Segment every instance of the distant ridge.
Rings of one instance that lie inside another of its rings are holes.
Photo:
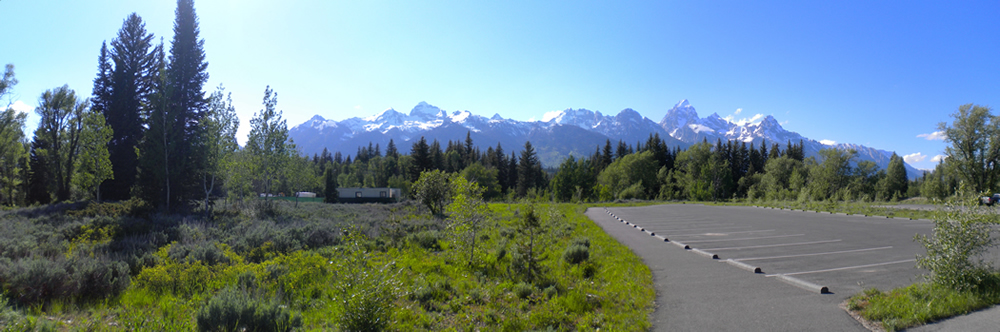
[[[554,166],[569,155],[588,156],[610,139],[614,144],[620,140],[632,145],[646,141],[650,135],[657,134],[671,147],[685,148],[706,139],[713,144],[716,140],[744,142],[758,146],[763,142],[778,143],[783,149],[786,142],[803,143],[806,156],[817,156],[819,150],[832,147],[844,150],[852,149],[858,152],[858,160],[871,160],[883,169],[887,168],[892,152],[854,144],[843,143],[830,146],[784,129],[773,116],[764,116],[757,121],[738,124],[714,114],[702,119],[687,99],[679,102],[665,114],[659,123],[653,121],[628,108],[613,116],[584,109],[569,109],[546,113],[540,121],[521,121],[503,118],[499,113],[488,118],[465,111],[448,112],[422,101],[405,114],[391,108],[366,118],[356,117],[340,121],[328,120],[318,115],[292,128],[289,134],[304,154],[318,154],[325,148],[332,152],[354,154],[359,146],[366,146],[370,143],[386,146],[391,138],[401,152],[408,152],[413,140],[423,136],[429,141],[438,140],[444,143],[450,140],[463,141],[468,132],[475,144],[483,150],[500,144],[507,153],[519,151],[529,139],[538,151],[540,161],[547,166]],[[912,180],[923,173],[906,163],[907,174]]]

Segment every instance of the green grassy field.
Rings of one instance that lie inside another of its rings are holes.
[[[227,316],[266,321],[270,330],[332,331],[366,322],[366,317],[385,317],[378,327],[398,331],[459,330],[593,330],[620,331],[649,329],[655,294],[650,270],[627,248],[618,243],[582,214],[586,207],[575,205],[490,204],[493,223],[480,232],[472,264],[447,221],[429,215],[416,204],[331,204],[277,201],[274,209],[263,209],[253,205],[220,205],[213,217],[154,214],[140,202],[46,207],[5,211],[0,216],[0,230],[6,234],[0,242],[0,274],[5,294],[0,313],[5,330],[76,330],[101,331],[206,330]],[[528,208],[535,210],[543,227],[533,240],[534,255],[525,253],[526,236],[518,227]],[[526,273],[527,260],[535,263]]]

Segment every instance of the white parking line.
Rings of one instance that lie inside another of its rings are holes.
[[[688,231],[711,230],[721,229],[744,228],[753,228],[750,226],[722,226],[720,227],[715,227],[693,228],[685,228],[663,229],[657,229],[656,231],[664,232],[679,231]]]
[[[714,248],[703,248],[703,249],[716,251],[729,250],[737,250],[748,249],[763,248],[778,247],[787,246],[806,245],[827,243],[838,242],[842,241],[840,238],[835,240],[813,241],[808,242],[788,243],[781,244],[763,245],[750,246],[736,247]]]
[[[894,247],[891,246],[887,246],[883,247],[849,250],[828,252],[814,253],[805,254],[785,255],[779,256],[759,257],[735,259],[732,260],[739,261],[747,261],[760,260],[775,259],[786,258],[803,257],[824,255],[833,254],[838,254],[860,252],[878,250],[889,249]]]
[[[792,237],[799,236],[803,236],[806,234],[793,234],[791,235],[786,235],[772,236],[762,237],[746,238],[724,239],[707,240],[687,241],[684,242],[688,243],[694,243],[717,242],[730,241],[751,240],[777,238]]]
[[[772,232],[776,230],[757,230],[753,231],[748,231],[728,232],[708,233],[681,234],[672,234],[671,237],[690,236],[704,236],[709,235],[718,236],[722,235],[723,236],[731,234],[750,233],[768,232]]]
[[[766,275],[766,277],[781,276],[786,276],[817,273],[836,271],[854,269],[877,266],[897,264],[911,262],[915,262],[917,259],[908,259],[904,260],[897,261],[880,263],[861,265],[836,268],[827,269],[819,270],[798,272],[788,273],[774,274]]]

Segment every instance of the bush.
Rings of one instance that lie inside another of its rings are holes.
[[[571,244],[563,253],[562,257],[567,263],[574,264],[578,264],[589,259],[589,247],[579,244]]]
[[[534,287],[530,284],[522,282],[517,284],[513,286],[513,291],[516,296],[521,299],[525,299],[529,297],[534,291]]]
[[[259,301],[245,291],[234,287],[228,287],[218,293],[203,307],[196,313],[196,320],[199,331],[259,331],[263,332],[280,331],[289,331],[295,327],[299,327],[303,324],[300,316],[291,314],[288,309],[278,305],[275,301],[265,302]]]
[[[133,198],[125,201],[97,203],[89,203],[83,209],[67,211],[67,215],[72,216],[105,216],[115,218],[123,216],[144,217],[153,212],[154,208],[145,201],[137,198]]]
[[[975,290],[991,277],[993,269],[983,257],[991,248],[997,246],[997,240],[991,237],[993,230],[990,215],[977,212],[974,198],[967,195],[955,195],[960,203],[950,206],[948,210],[935,216],[932,236],[919,235],[915,238],[922,243],[927,251],[926,256],[919,256],[917,262],[918,267],[925,268],[932,272],[930,281],[957,290]]]
[[[410,241],[426,249],[436,251],[440,251],[441,247],[439,241],[442,237],[439,231],[435,231],[423,231],[413,234],[409,236]]]
[[[72,264],[73,274],[73,278],[79,287],[78,299],[85,301],[98,301],[110,297],[116,296],[128,288],[130,282],[129,267],[126,263],[103,258],[93,258],[88,257],[75,259]]]
[[[13,262],[9,261],[0,268],[0,280],[3,280],[4,292],[20,305],[28,307],[36,305],[43,305],[54,299],[65,298],[69,297],[77,292],[78,286],[72,279],[67,269],[65,261],[56,261],[48,259],[32,257],[18,260]]]

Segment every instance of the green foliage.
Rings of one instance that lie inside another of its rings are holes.
[[[91,192],[97,200],[101,200],[99,186],[106,180],[113,179],[112,167],[107,145],[112,138],[112,128],[106,124],[104,115],[94,110],[87,110],[82,115],[83,128],[81,134],[79,155],[75,167],[77,174],[73,179],[75,185]]]
[[[560,165],[558,170],[552,180],[551,186],[555,196],[556,200],[563,202],[590,200],[593,195],[592,190],[596,181],[595,174],[592,170],[591,160],[585,159],[577,159],[572,156],[568,156]]]
[[[597,178],[598,183],[608,187],[613,197],[620,199],[636,198],[641,199],[648,199],[659,189],[653,185],[658,183],[656,177],[658,168],[652,152],[648,151],[640,153],[627,155],[614,161],[603,170]]]
[[[571,264],[579,264],[587,260],[590,256],[589,251],[589,246],[575,243],[567,247],[562,256],[564,261]]]
[[[870,321],[878,322],[885,330],[894,331],[928,323],[946,318],[965,314],[1000,303],[1000,274],[993,274],[991,278],[993,286],[993,290],[988,292],[976,291],[959,291],[952,288],[934,283],[918,283],[913,285],[884,292],[874,289],[869,289],[850,298],[847,305],[849,310],[859,312],[861,316]]]
[[[18,112],[11,108],[0,111],[0,204],[14,205],[22,185],[23,173],[27,171],[24,166],[28,156],[25,141],[24,128],[27,114]]]
[[[89,106],[89,100],[80,100],[68,85],[46,91],[39,97],[39,105],[35,111],[40,116],[39,125],[35,132],[35,141],[39,142],[41,148],[36,153],[42,162],[35,166],[45,168],[45,173],[51,175],[44,184],[57,201],[65,201],[70,199],[71,187],[75,173],[76,160],[80,152],[81,136],[84,126],[83,117]]]
[[[513,292],[518,298],[522,299],[526,299],[534,293],[535,287],[528,283],[522,282],[516,284],[513,288]]]
[[[359,241],[364,239],[355,238],[350,242],[351,252],[347,258],[345,269],[338,272],[338,278],[342,280],[339,290],[343,312],[338,321],[342,330],[350,331],[385,331],[389,325],[394,309],[393,303],[400,294],[400,286],[396,278],[397,271],[393,271],[395,264],[391,262],[381,266],[374,265],[365,250],[360,246]]]
[[[125,216],[136,217],[144,217],[149,215],[153,210],[152,206],[145,201],[138,198],[134,198],[125,201],[97,203],[96,202],[88,203],[83,209],[66,211],[68,216],[86,216],[93,217],[102,216],[116,218]]]
[[[970,195],[958,195],[947,211],[940,212],[935,216],[932,236],[919,235],[915,238],[927,249],[927,254],[918,257],[917,266],[932,271],[930,279],[935,283],[961,291],[979,289],[996,271],[983,256],[990,250],[998,245],[997,239],[991,235],[995,232],[993,218],[976,211],[975,197]]]
[[[232,104],[231,93],[226,96],[224,87],[220,84],[217,89],[209,98],[208,108],[203,120],[199,122],[203,135],[205,162],[201,176],[202,188],[205,194],[203,209],[207,211],[210,197],[215,188],[217,178],[221,179],[228,163],[233,162],[234,156],[239,147],[236,137],[239,125],[239,120],[235,108]]]
[[[246,146],[249,158],[248,163],[242,164],[247,168],[242,171],[251,174],[255,174],[254,180],[261,184],[261,192],[270,194],[280,174],[285,168],[290,156],[295,150],[294,146],[288,141],[288,130],[286,122],[282,117],[282,112],[276,110],[277,94],[268,86],[265,90],[263,101],[264,108],[256,113],[250,121],[251,129]]]
[[[467,264],[472,265],[477,263],[475,256],[477,237],[483,229],[490,226],[491,219],[488,208],[482,197],[484,189],[474,182],[470,182],[463,177],[459,176],[451,180],[452,201],[447,207],[446,211],[449,215],[448,219],[451,232],[458,238],[458,242],[468,254]]]
[[[234,287],[227,287],[219,292],[210,299],[207,304],[198,311],[195,317],[199,331],[255,331],[266,332],[289,331],[303,324],[300,316],[291,314],[288,309],[273,301],[262,301],[257,297],[251,294],[245,289]]]
[[[996,186],[997,182],[1000,178],[1000,170],[997,166],[1000,162],[1000,156],[997,152],[1000,144],[1000,120],[991,114],[992,110],[988,107],[971,104],[960,105],[958,110],[950,116],[954,119],[950,126],[944,122],[938,123],[938,129],[945,134],[945,142],[950,143],[945,149],[946,165],[975,192],[988,191]]]
[[[324,174],[324,203],[335,203],[338,201],[339,193],[337,190],[338,184],[337,186],[336,175],[334,171],[332,163],[327,163],[325,167]]]
[[[441,214],[451,197],[451,187],[448,183],[449,178],[448,174],[439,170],[432,170],[421,173],[418,180],[414,183],[412,188],[414,199],[420,202],[428,208],[432,214],[437,215]]]

